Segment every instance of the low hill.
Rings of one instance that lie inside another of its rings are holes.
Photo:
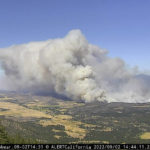
[[[99,102],[85,103],[66,100],[57,99],[53,97],[47,96],[37,96],[29,94],[20,94],[13,92],[1,92],[0,95],[0,143],[66,143],[149,143],[150,141],[150,103],[123,103],[119,102],[109,103]]]

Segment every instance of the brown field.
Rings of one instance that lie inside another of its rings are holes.
[[[146,139],[150,139],[150,132],[147,132],[143,133],[140,137],[141,139],[145,139],[146,141]]]
[[[51,118],[52,116],[48,114],[46,114],[42,112],[35,110],[26,108],[17,104],[8,102],[0,102],[0,108],[5,109],[7,110],[3,111],[0,111],[0,115],[2,116],[6,116],[19,117],[26,117],[33,118],[31,117],[36,118],[43,118],[41,117],[47,118]]]
[[[67,115],[58,115],[53,117],[52,116],[51,120],[40,120],[39,124],[44,125],[42,126],[55,125],[60,125],[64,126],[65,130],[65,131],[67,135],[72,137],[75,138],[83,139],[86,135],[86,130],[82,128],[80,128],[80,125],[83,123],[71,120],[72,117]]]

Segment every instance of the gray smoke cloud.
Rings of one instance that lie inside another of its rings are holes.
[[[128,70],[124,61],[118,58],[112,58],[108,57],[107,53],[108,52],[94,45],[88,43],[88,42],[83,35],[80,30],[72,30],[64,38],[58,39],[54,39],[41,42],[32,42],[27,44],[17,45],[6,48],[0,48],[0,61],[1,67],[4,72],[4,77],[0,80],[1,87],[3,86],[9,90],[16,90],[31,91],[37,93],[46,93],[65,96],[73,100],[82,100],[86,102],[89,102],[97,100],[99,101],[103,101],[107,100],[109,102],[117,101],[126,102],[148,102],[150,97],[149,86],[146,86],[144,81],[139,79],[135,77],[135,70]]]

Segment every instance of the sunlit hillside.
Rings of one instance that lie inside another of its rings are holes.
[[[150,113],[150,103],[139,104],[131,103],[133,104],[125,103],[102,103],[98,102],[88,103],[84,103],[71,101],[58,99],[51,97],[47,96],[34,96],[30,94],[26,94],[8,93],[1,92],[0,97],[0,143],[150,143],[150,137],[149,135],[150,131],[150,121],[149,117]]]

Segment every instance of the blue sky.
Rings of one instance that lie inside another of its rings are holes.
[[[90,43],[98,45],[103,48],[106,48],[109,52],[110,57],[119,57],[126,61],[130,66],[139,66],[141,70],[149,70],[150,58],[150,0],[11,0],[0,0],[0,48],[6,47],[11,45],[25,43],[32,41],[37,41],[46,40],[52,38],[63,37],[69,30],[76,29],[80,29],[86,37]]]

